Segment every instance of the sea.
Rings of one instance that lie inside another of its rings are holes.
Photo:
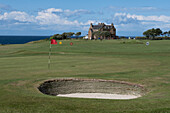
[[[47,39],[48,37],[48,39],[52,36],[0,36],[0,45],[11,44],[22,44],[27,43],[33,41],[42,40],[43,39]],[[119,38],[124,37],[128,39],[129,37],[134,38],[136,37],[134,36],[119,36]],[[74,38],[73,36],[72,38]]]
[[[50,36],[0,36],[0,44],[4,45],[7,44],[21,44],[28,43],[28,42],[40,40],[50,38]]]

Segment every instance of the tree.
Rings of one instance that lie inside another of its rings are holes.
[[[67,33],[65,32],[61,34],[62,38],[62,40],[67,38]]]
[[[102,37],[104,37],[104,39],[110,37],[111,37],[111,33],[108,31],[102,31],[101,34]]]
[[[151,38],[151,39],[155,39],[156,35],[157,37],[156,29],[152,28],[150,32]]]
[[[62,39],[66,39],[74,35],[74,33],[72,32],[65,32],[61,34],[62,38]]]
[[[170,35],[170,29],[168,32],[168,38]]]
[[[54,39],[61,40],[66,39],[74,35],[76,33],[72,32],[65,32],[61,34],[56,34],[51,37],[50,38],[50,39]]]
[[[74,35],[79,36],[81,35],[81,32],[78,32]]]
[[[159,28],[158,28],[154,31],[156,32],[156,36],[160,36],[162,34],[162,30]]]
[[[78,32],[75,34],[76,38],[77,40],[81,34],[81,32]]]
[[[61,40],[62,38],[63,37],[59,34],[55,34],[51,37],[49,38],[52,39]]]
[[[93,31],[93,36],[95,36],[97,40],[97,38],[100,38],[102,40],[103,39],[107,39],[105,38],[111,37],[111,33],[108,31],[95,31],[94,33]]]
[[[144,35],[148,38],[150,39],[154,37],[153,30],[154,29],[150,29],[146,31],[142,34]]]
[[[165,35],[165,38],[167,36],[168,32],[166,30],[163,34]]]
[[[94,39],[98,39],[100,37],[101,39],[101,31],[95,31],[94,33],[93,31],[93,36],[97,37]]]
[[[143,31],[143,36],[144,34],[147,38],[151,39],[155,39],[156,36],[160,36],[162,34],[162,30],[160,30],[160,28],[155,29],[153,28],[148,30],[144,32]]]
[[[150,37],[150,33],[148,29],[147,31],[143,32],[143,35],[147,37],[148,39]]]
[[[76,33],[72,32],[68,32],[67,35],[67,37],[70,37],[74,35]]]

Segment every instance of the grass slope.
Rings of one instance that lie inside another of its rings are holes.
[[[170,41],[150,41],[150,46],[146,46],[144,41],[124,40],[126,41],[115,40],[91,41],[75,40],[71,40],[74,44],[73,46],[68,45],[71,41],[63,41],[63,45],[52,45],[51,67],[48,71],[48,63],[49,41],[43,41],[36,43],[31,43],[16,45],[0,45],[0,113],[55,113],[59,112],[64,113],[86,112],[91,113],[99,112],[108,113],[108,112],[123,113],[169,113],[170,111]],[[112,100],[65,98],[49,96],[40,93],[36,88],[45,80],[57,78],[66,78],[64,77],[85,78],[105,79],[112,80],[120,80],[144,85],[147,90],[146,95],[140,98],[132,100]]]

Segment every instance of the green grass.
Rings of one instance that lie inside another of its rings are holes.
[[[50,70],[48,70],[48,61],[49,43],[48,41],[44,41],[37,43],[31,43],[15,45],[0,45],[0,113],[76,113],[74,112],[91,113],[100,112],[107,113],[111,112],[120,113],[170,113],[170,40],[155,41],[151,41],[149,46],[145,45],[146,41],[122,40],[84,41],[86,40],[72,40],[70,41],[63,41],[63,45],[52,45],[51,66]],[[43,94],[38,91],[37,87],[45,80],[59,78],[68,78],[66,77],[83,78],[92,78],[99,79],[118,80],[125,81],[134,83],[144,85],[147,90],[146,95],[140,98],[131,100],[111,100],[67,98],[48,96]],[[68,45],[71,41],[75,44],[72,46]]]

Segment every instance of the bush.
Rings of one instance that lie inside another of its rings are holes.
[[[170,40],[170,37],[154,37],[156,38],[152,39],[153,40]],[[147,37],[137,37],[134,39],[143,40],[149,40],[149,38]]]
[[[162,37],[163,40],[170,40],[170,37]]]
[[[128,39],[126,37],[122,36],[118,39]]]
[[[148,40],[150,38],[146,37],[135,37],[135,39],[140,40]]]

